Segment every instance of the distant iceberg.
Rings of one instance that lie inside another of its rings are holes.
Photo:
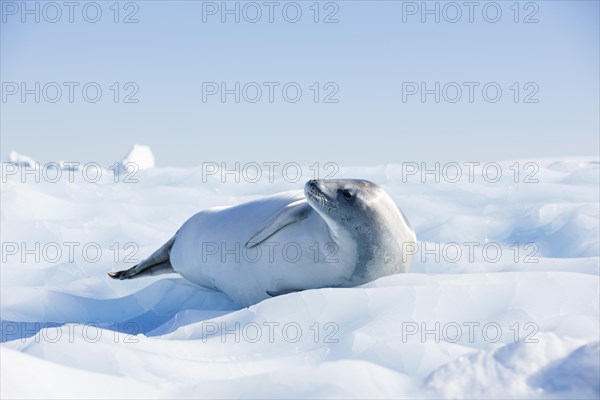
[[[119,172],[124,172],[136,170],[145,170],[155,168],[155,158],[150,146],[135,144],[123,158],[119,161],[118,166]],[[13,150],[9,153],[8,162],[24,168],[39,168],[40,164],[28,156]],[[57,161],[47,163],[40,168],[71,170],[80,170],[80,165],[76,162]]]
[[[128,165],[135,164],[137,170],[143,170],[155,168],[155,158],[153,153],[150,147],[143,145],[135,144],[130,150],[124,158],[120,161],[119,166],[120,171],[128,171]]]
[[[35,168],[38,164],[30,157],[19,153],[14,150],[12,150],[9,154],[9,163],[17,164],[18,165],[22,167],[31,168]]]

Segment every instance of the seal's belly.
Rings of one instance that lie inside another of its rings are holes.
[[[349,259],[346,249],[341,249],[332,239],[326,224],[316,212],[312,211],[307,218],[284,227],[258,246],[249,249],[244,246],[249,238],[285,206],[304,197],[302,192],[289,192],[232,207],[202,211],[188,220],[177,233],[170,257],[174,270],[187,279],[203,286],[221,290],[242,305],[255,303],[268,297],[266,291],[302,290],[327,286],[340,286],[340,282],[348,280],[354,269],[355,260]]]

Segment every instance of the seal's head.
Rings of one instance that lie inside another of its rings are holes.
[[[410,270],[411,259],[409,255],[402,256],[406,246],[416,241],[415,235],[409,223],[386,191],[380,186],[370,181],[357,179],[338,179],[334,180],[311,180],[306,183],[304,191],[308,203],[326,222],[334,239],[343,238],[340,242],[350,239],[356,244],[357,263],[353,278],[365,282],[390,273],[406,272]]]

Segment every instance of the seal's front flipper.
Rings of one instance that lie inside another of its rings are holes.
[[[175,236],[155,252],[149,257],[135,266],[127,270],[107,273],[111,278],[120,280],[136,278],[146,276],[156,275],[173,272],[175,271],[170,263],[170,251],[175,240]]]
[[[255,247],[286,226],[306,218],[312,209],[305,199],[301,199],[288,205],[274,217],[270,220],[249,239],[245,245],[246,248],[250,248]]]
[[[269,296],[274,297],[287,294],[303,291],[300,289],[289,289],[291,290],[272,291],[267,290],[266,292]]]

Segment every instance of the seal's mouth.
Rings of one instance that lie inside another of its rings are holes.
[[[319,188],[319,184],[318,180],[311,180],[306,183],[304,190],[305,196],[309,202],[311,202],[322,210],[329,212],[332,210],[337,208],[336,204],[328,198],[324,192]]]

